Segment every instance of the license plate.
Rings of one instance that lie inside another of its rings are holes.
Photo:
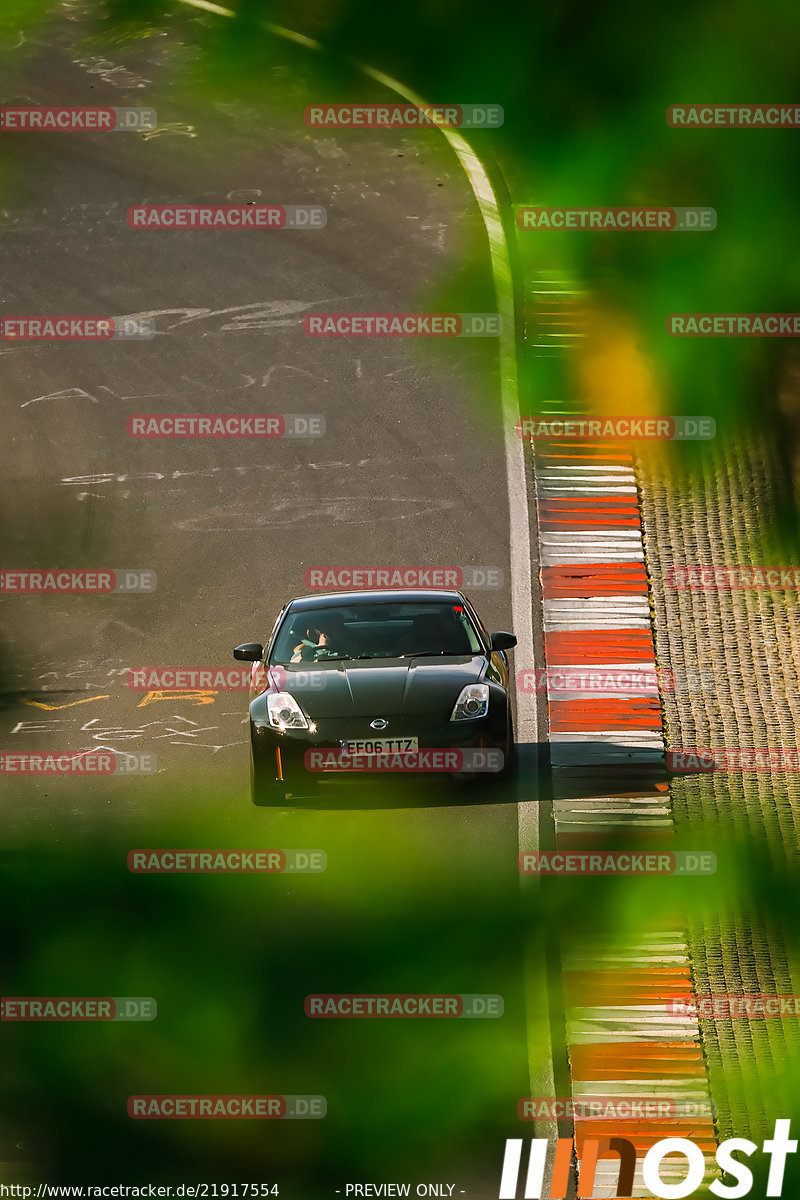
[[[354,756],[389,753],[418,752],[418,738],[413,738],[382,738],[342,741],[342,749]]]

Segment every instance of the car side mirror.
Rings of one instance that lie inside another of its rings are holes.
[[[246,643],[236,647],[233,652],[234,659],[241,661],[259,662],[263,657],[264,649],[261,643]]]
[[[508,650],[516,646],[517,640],[515,636],[507,632],[498,631],[491,634],[491,645],[493,650],[500,651]]]

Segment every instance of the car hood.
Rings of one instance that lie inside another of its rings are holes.
[[[371,717],[439,711],[453,706],[463,687],[483,679],[488,665],[486,658],[479,654],[435,659],[341,661],[285,667],[284,689],[291,692],[312,719],[348,716]]]

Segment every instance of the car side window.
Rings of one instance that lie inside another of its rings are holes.
[[[267,662],[275,639],[278,628],[280,626],[288,606],[284,606],[279,613],[275,621],[268,639],[265,642],[264,662]]]
[[[475,637],[477,632],[478,639],[481,643],[481,650],[488,655],[491,653],[491,639],[488,632],[478,616],[477,612],[473,609],[471,605],[468,605],[464,614],[465,623],[473,625],[472,636]]]

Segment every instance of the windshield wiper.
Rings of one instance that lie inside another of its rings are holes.
[[[401,655],[381,653],[379,654],[361,654],[352,656],[354,660],[364,660],[393,659],[404,657]]]
[[[419,657],[434,656],[451,655],[459,653],[455,651],[435,650],[428,650],[430,651],[413,652],[404,654],[402,657]]]
[[[425,651],[418,654],[392,654],[388,653],[368,654],[359,654],[350,656],[333,654],[321,659],[315,660],[319,663],[333,659],[347,658],[354,661],[388,659],[394,660],[409,657],[434,656],[453,653],[449,651]]]

